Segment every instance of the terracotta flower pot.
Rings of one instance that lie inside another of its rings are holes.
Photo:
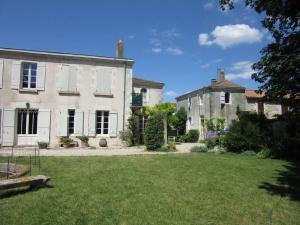
[[[70,147],[70,144],[63,144],[63,146],[65,149]]]

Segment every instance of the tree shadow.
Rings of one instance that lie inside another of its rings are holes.
[[[278,174],[277,180],[276,184],[270,183],[268,182],[264,182],[259,185],[259,188],[265,189],[271,194],[275,195],[279,195],[283,197],[288,197],[292,200],[296,201],[300,201],[300,163],[298,162],[292,162],[287,165],[286,164],[285,169],[281,170],[277,170]]]
[[[42,188],[54,188],[54,186],[47,184],[43,184],[45,185],[34,186],[34,187],[32,186],[20,188],[17,188],[8,190],[4,190],[0,192],[0,199],[8,198],[13,197],[15,196],[24,194],[37,191]]]

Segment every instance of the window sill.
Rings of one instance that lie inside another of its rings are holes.
[[[19,92],[22,93],[38,93],[38,90],[36,89],[19,89]]]
[[[108,93],[104,93],[94,92],[94,96],[97,97],[102,97],[113,98],[113,94]]]
[[[59,95],[63,95],[74,96],[79,96],[80,94],[80,92],[76,91],[58,91]]]

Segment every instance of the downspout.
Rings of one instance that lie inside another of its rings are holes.
[[[124,89],[123,104],[123,128],[122,126],[123,130],[122,128],[123,132],[125,129],[125,112],[126,108],[125,110],[126,96],[126,82],[127,76],[126,69],[127,71],[126,62],[124,62]]]

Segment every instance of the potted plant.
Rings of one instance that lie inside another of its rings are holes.
[[[39,149],[46,149],[48,145],[48,143],[46,142],[38,142],[38,145]]]
[[[83,136],[79,136],[77,137],[81,142],[81,147],[88,147],[88,145],[89,137],[84,135]]]
[[[69,148],[72,141],[73,140],[66,136],[62,136],[64,137],[60,137],[60,142],[63,146],[65,148]]]

